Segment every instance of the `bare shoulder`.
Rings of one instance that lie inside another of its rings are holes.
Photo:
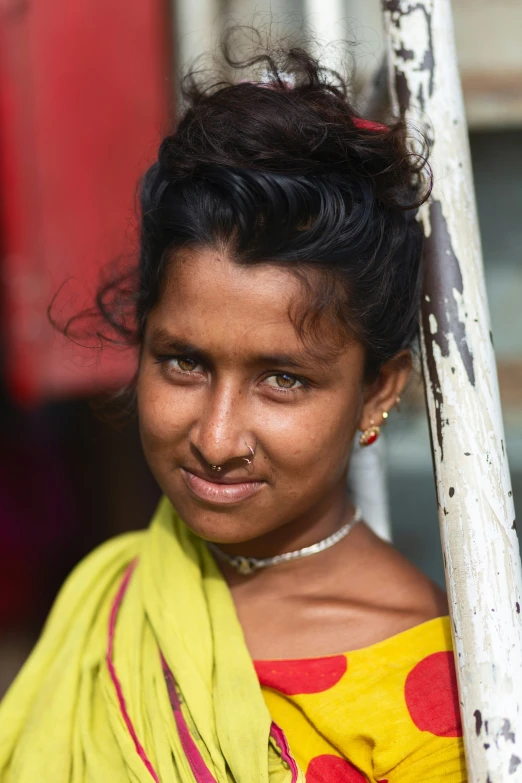
[[[285,568],[261,574],[261,578],[232,587],[232,594],[250,653],[255,658],[288,658],[321,656],[365,648],[446,614],[448,610],[445,593],[395,549],[372,533],[365,525],[359,525],[339,545],[324,552],[316,559],[303,559],[288,566],[286,573],[292,574],[292,579],[285,578]]]
[[[446,593],[389,543],[384,541],[377,536],[366,526],[361,526],[360,553],[365,572],[364,589],[369,601],[382,608],[397,625],[396,632],[447,614],[448,606]]]
[[[344,573],[349,575],[349,579],[338,577],[342,566],[332,570],[330,589],[335,591],[343,609],[336,618],[337,625],[336,634],[343,634],[338,644],[345,645],[344,649],[357,649],[372,645],[436,618],[448,615],[448,606],[445,592],[392,546],[378,537],[366,525],[360,525],[353,533],[353,538],[345,554]],[[337,580],[333,582],[337,570]]]

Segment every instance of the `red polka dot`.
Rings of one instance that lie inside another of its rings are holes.
[[[277,690],[287,695],[309,694],[322,692],[328,690],[338,683],[347,670],[347,658],[343,655],[312,659],[259,661],[254,663],[259,680],[261,685]]]
[[[306,774],[306,783],[367,783],[367,778],[355,767],[349,762],[337,756],[325,754],[312,759],[308,767]]]
[[[451,652],[442,651],[429,655],[418,663],[408,674],[405,685],[405,699],[412,721],[418,729],[429,732],[439,737],[455,737],[462,736],[462,729],[459,708],[458,690],[453,656]]]

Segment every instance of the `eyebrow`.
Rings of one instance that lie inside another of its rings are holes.
[[[292,353],[281,353],[259,354],[252,357],[251,363],[292,368],[297,370],[312,369],[312,365],[318,365],[320,369],[327,369],[331,368],[333,358],[331,350],[326,349],[323,353],[307,347],[302,352]],[[211,364],[213,359],[208,352],[190,343],[175,336],[163,328],[157,327],[151,332],[150,341],[156,350],[170,352],[180,356],[195,356],[202,359]]]
[[[178,338],[162,328],[156,328],[152,330],[149,341],[158,350],[170,351],[180,355],[191,355],[206,356],[206,353],[195,346],[185,341]]]

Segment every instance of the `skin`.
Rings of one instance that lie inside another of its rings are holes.
[[[407,381],[412,363],[407,350],[388,361],[371,384],[364,377],[365,348],[358,340],[346,338],[340,345],[328,324],[310,340],[299,335],[291,315],[304,300],[300,282],[292,272],[271,264],[239,266],[223,251],[197,247],[173,259],[157,307],[149,314],[142,348],[138,381],[138,408],[143,451],[156,480],[189,527],[202,538],[219,544],[226,552],[262,558],[304,547],[327,537],[352,518],[354,509],[345,487],[352,442],[356,432],[383,421],[383,411],[391,410]],[[447,612],[445,594],[362,522],[339,543],[324,552],[244,577],[219,561],[230,589],[251,655],[255,658],[305,657],[343,652],[369,645]],[[222,501],[230,487],[248,491],[245,497]],[[217,474],[210,465],[223,466]]]

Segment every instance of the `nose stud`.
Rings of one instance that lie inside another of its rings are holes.
[[[222,467],[218,465],[210,465],[211,470],[216,472],[220,472],[222,471]]]

